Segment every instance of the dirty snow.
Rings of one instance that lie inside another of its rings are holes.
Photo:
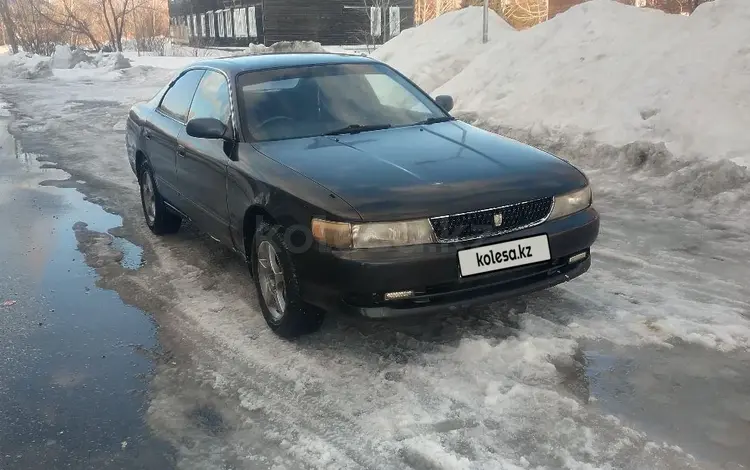
[[[92,60],[90,56],[84,51],[80,49],[73,49],[68,45],[57,45],[52,58],[52,66],[56,69],[68,69],[77,67],[96,66],[96,64],[91,64]]]
[[[24,52],[20,52],[16,54],[8,56],[0,56],[0,72],[4,76],[25,79],[33,79],[46,78],[52,76],[51,58]]]

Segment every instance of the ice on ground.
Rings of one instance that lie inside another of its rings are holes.
[[[482,44],[482,8],[473,6],[442,15],[415,28],[409,28],[377,49],[372,56],[395,67],[415,81],[427,92],[431,92],[452,78],[468,65],[480,53],[496,45],[502,46],[507,35],[514,32],[513,28],[491,10],[488,23],[489,29],[489,43]]]

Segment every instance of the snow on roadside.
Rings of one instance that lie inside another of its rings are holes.
[[[546,128],[567,133],[586,134],[613,145],[623,145],[634,141],[665,142],[670,151],[685,158],[726,159],[742,165],[750,164],[750,89],[750,4],[744,0],[720,0],[702,5],[691,17],[665,14],[657,10],[633,8],[611,0],[595,0],[577,6],[554,18],[531,29],[504,35],[503,41],[473,59],[470,65],[434,92],[454,94],[458,111],[468,111],[492,117],[506,125],[518,128]],[[431,42],[434,38],[425,34],[420,42]]]
[[[0,57],[0,74],[6,75],[13,78],[30,79],[36,79],[47,78],[53,75],[52,69],[51,58],[34,54],[24,52],[20,52],[14,55]]]
[[[406,29],[397,36],[379,47],[372,55],[376,59],[389,63],[416,82],[427,92],[431,92],[464,69],[479,53],[495,45],[501,48],[506,36],[515,31],[493,11],[490,15],[488,23],[489,29],[489,44],[482,44],[482,8],[473,6],[442,15],[415,28]]]

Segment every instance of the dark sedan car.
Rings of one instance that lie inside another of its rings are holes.
[[[248,262],[267,324],[281,336],[290,336],[317,329],[326,311],[344,311],[375,318],[435,312],[540,290],[579,276],[590,268],[590,248],[599,234],[599,215],[592,205],[592,192],[585,174],[558,157],[456,120],[449,113],[454,101],[446,95],[433,99],[395,69],[368,57],[331,54],[272,54],[201,61],[185,69],[151,100],[131,108],[126,137],[129,161],[138,178],[146,223],[156,235],[177,232],[183,219],[189,219],[213,238],[233,249]]]

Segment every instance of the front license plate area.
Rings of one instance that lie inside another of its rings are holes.
[[[521,266],[550,260],[549,242],[546,234],[537,236],[463,250],[458,252],[458,258],[461,277],[469,276]]]

